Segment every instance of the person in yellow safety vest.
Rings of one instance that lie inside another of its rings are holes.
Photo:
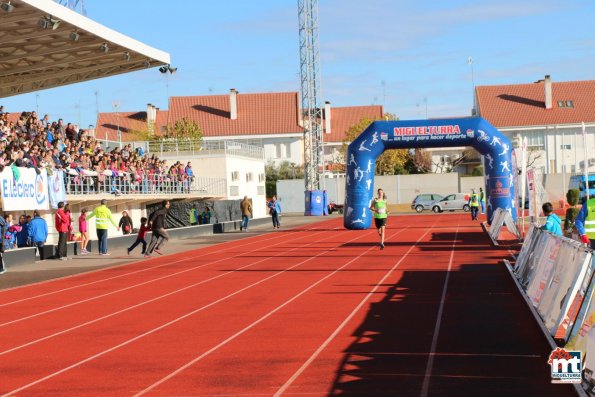
[[[95,208],[91,214],[87,217],[87,221],[88,220],[96,216],[96,230],[98,239],[98,243],[99,255],[109,255],[107,248],[108,222],[109,220],[120,232],[120,228],[114,218],[111,212],[107,206],[107,202],[106,198],[101,200],[101,205]]]
[[[591,249],[595,249],[595,198],[592,198],[585,202],[584,202],[582,207],[575,221],[575,225],[579,233],[582,242],[587,245],[590,245]]]
[[[485,202],[486,202],[485,198],[485,194],[482,188],[479,188],[479,197],[481,208],[481,214],[484,214],[485,212]]]
[[[475,193],[475,189],[472,189],[472,193],[469,199],[468,203],[470,207],[472,220],[478,220],[479,204],[479,195]]]
[[[196,209],[196,204],[193,204],[191,209],[190,210],[189,215],[189,219],[190,225],[197,225],[198,223],[199,215],[197,207]]]
[[[384,242],[386,225],[387,223],[387,215],[388,217],[386,197],[383,190],[380,187],[377,191],[378,196],[374,199],[369,209],[374,213],[374,217],[375,225],[378,231],[380,238],[380,248],[381,250],[385,248]]]

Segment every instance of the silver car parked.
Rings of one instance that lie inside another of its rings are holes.
[[[413,209],[420,214],[424,209],[430,210],[433,204],[443,198],[443,196],[438,194],[421,194],[416,196],[411,205],[411,209]]]
[[[436,213],[447,211],[462,210],[466,212],[470,211],[469,200],[469,195],[462,193],[457,193],[455,194],[451,194],[434,203],[432,206],[432,211]]]

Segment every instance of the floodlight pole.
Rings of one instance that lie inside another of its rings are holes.
[[[322,130],[322,109],[320,105],[320,98],[321,94],[320,81],[319,35],[318,18],[318,0],[298,0],[299,34],[300,64],[301,98],[301,112],[300,116],[303,122],[304,132],[304,179],[306,191],[318,190],[321,188],[320,167],[324,173],[323,135]]]

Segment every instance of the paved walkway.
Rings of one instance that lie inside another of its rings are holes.
[[[141,247],[137,247],[132,255],[128,256],[125,250],[110,250],[111,257],[100,256],[95,252],[89,255],[70,257],[68,261],[52,260],[39,261],[33,264],[12,267],[4,274],[0,276],[0,290],[71,275],[137,261],[144,259],[140,253]],[[231,232],[186,239],[170,240],[165,249],[166,254],[171,254],[209,246],[229,241],[262,234],[274,231],[269,223],[265,225],[249,227],[249,232]],[[308,217],[296,214],[289,214],[282,217],[282,230],[316,222],[331,218],[339,218],[343,216],[336,214],[328,217]]]

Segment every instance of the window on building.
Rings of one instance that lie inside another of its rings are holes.
[[[290,158],[291,156],[291,143],[286,143],[285,146],[285,154],[286,158]]]
[[[247,173],[246,174],[246,182],[252,182],[253,178],[253,173],[251,172]]]
[[[545,133],[542,131],[537,131],[533,132],[530,132],[523,135],[527,137],[527,141],[528,147],[534,148],[538,148],[543,149],[545,146]]]
[[[571,145],[569,144],[562,144],[561,146],[560,144],[560,149],[563,150],[571,150]]]
[[[239,186],[230,186],[230,196],[239,196]]]
[[[282,145],[280,144],[275,144],[276,156],[276,158],[282,158]]]
[[[265,195],[265,186],[258,186],[257,189],[257,194],[260,195]]]
[[[265,180],[265,175],[264,173],[260,173],[259,176],[259,182],[264,182]]]
[[[239,179],[239,171],[233,171],[231,174],[231,180],[234,181],[240,180]]]
[[[557,101],[558,107],[563,108],[573,108],[574,106],[573,101],[571,100],[565,100],[561,101]]]

